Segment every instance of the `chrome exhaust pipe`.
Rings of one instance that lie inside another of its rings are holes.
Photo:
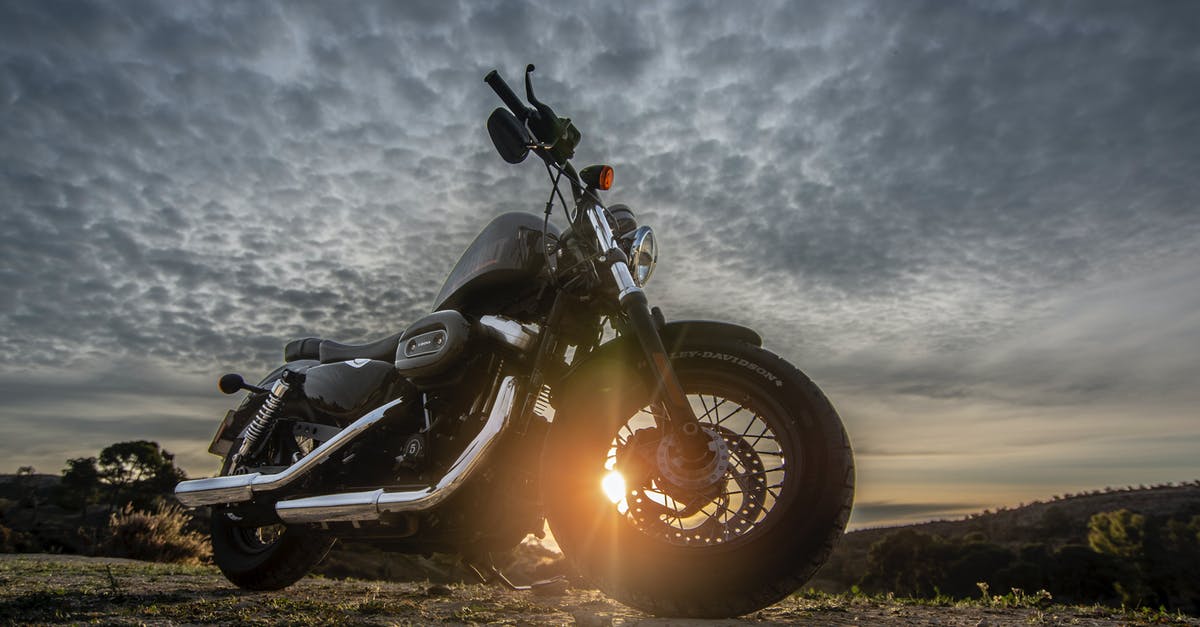
[[[279,473],[266,475],[258,473],[213,477],[180,482],[175,489],[175,496],[184,505],[190,507],[226,504],[251,501],[257,493],[281,489],[307,473],[385,417],[391,409],[404,403],[405,399],[401,397],[375,409],[352,423],[299,460]]]
[[[324,495],[281,501],[275,505],[277,516],[285,523],[310,523],[347,522],[377,520],[385,513],[408,512],[426,510],[440,503],[450,496],[470,478],[485,459],[510,421],[516,402],[516,378],[509,376],[504,378],[500,385],[487,420],[479,433],[466,447],[447,472],[435,485],[418,489],[393,492],[378,489],[370,491]]]

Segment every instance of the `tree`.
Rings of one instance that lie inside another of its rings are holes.
[[[1001,545],[985,542],[972,542],[954,546],[952,551],[948,551],[949,563],[946,568],[945,575],[939,586],[940,592],[959,597],[966,597],[976,590],[978,582],[987,582],[993,584],[998,584],[997,574],[1011,565],[1016,557],[1013,551]]]
[[[909,529],[903,529],[886,536],[870,547],[866,572],[860,583],[868,590],[890,591],[902,596],[926,597],[934,595],[944,580],[948,554],[954,548],[939,536],[933,536]]]
[[[1117,558],[1121,574],[1115,586],[1124,603],[1135,607],[1151,601],[1155,595],[1145,579],[1148,571],[1146,544],[1147,529],[1145,516],[1125,509],[1115,511],[1096,513],[1089,520],[1088,544],[1095,552]]]
[[[1144,555],[1144,541],[1146,521],[1144,516],[1125,509],[1115,511],[1098,513],[1090,518],[1088,525],[1088,544],[1097,552],[1127,559],[1135,559]]]
[[[1200,514],[1187,520],[1169,519],[1157,529],[1148,552],[1152,569],[1150,575],[1151,586],[1159,593],[1168,606],[1194,613],[1200,611]]]
[[[101,451],[99,462],[100,477],[109,488],[109,513],[125,503],[132,503],[136,508],[150,510],[161,500],[162,496],[171,492],[175,484],[187,477],[182,471],[174,466],[173,455],[161,449],[156,442],[140,440],[112,444]]]
[[[32,466],[20,466],[17,472],[17,482],[20,493],[20,503],[22,507],[27,507],[32,508],[33,525],[37,523],[39,513],[40,497],[38,493],[38,487],[36,479],[36,469]]]
[[[81,513],[81,521],[85,519],[87,506],[99,501],[102,485],[101,476],[96,457],[69,459],[63,473],[58,492],[58,500],[60,505],[68,509],[78,508]]]

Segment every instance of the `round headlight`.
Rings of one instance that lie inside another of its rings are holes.
[[[635,232],[630,249],[630,267],[635,283],[640,287],[645,286],[655,267],[657,258],[657,245],[652,229],[648,226],[639,226]]]

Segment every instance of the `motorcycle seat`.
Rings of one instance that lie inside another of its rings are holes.
[[[293,340],[286,345],[284,351],[285,363],[300,360],[318,360],[323,363],[329,363],[360,359],[369,359],[392,362],[395,360],[396,351],[403,331],[377,341],[361,345],[348,345],[325,339],[312,337]]]
[[[399,332],[380,340],[362,345],[348,345],[335,342],[331,340],[320,341],[318,358],[323,363],[341,362],[356,359],[368,359],[391,362],[395,361],[397,348],[403,332]]]
[[[315,360],[319,359],[319,346],[323,340],[320,338],[310,337],[290,341],[285,345],[284,352],[284,360],[288,363],[299,360]]]

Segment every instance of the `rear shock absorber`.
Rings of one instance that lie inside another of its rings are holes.
[[[286,370],[272,388],[266,399],[246,429],[242,443],[233,460],[233,466],[236,467],[244,459],[256,453],[259,447],[273,426],[276,419],[276,415],[283,403],[285,396],[293,385],[302,384],[304,379],[303,373]]]

